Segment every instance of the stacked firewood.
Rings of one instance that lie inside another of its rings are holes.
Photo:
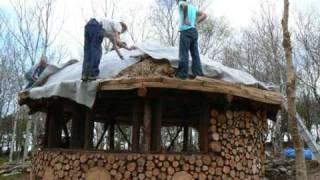
[[[190,155],[184,154],[115,154],[102,152],[56,151],[39,151],[34,156],[32,173],[33,179],[39,178],[50,179],[100,179],[131,179],[161,179],[165,180],[212,179],[261,179],[264,175],[264,134],[266,127],[266,114],[259,112],[255,114],[247,112],[229,111],[221,113],[212,109],[210,123],[210,152],[205,154]]]
[[[267,127],[266,114],[259,111],[255,114],[243,111],[228,111],[221,113],[215,110],[211,110],[210,128],[211,140],[210,146],[211,150],[216,154],[216,161],[217,163],[216,172],[221,172],[222,177],[228,177],[234,179],[260,179],[264,174],[264,137]]]
[[[165,180],[170,179],[189,178],[193,179],[198,178],[203,180],[207,178],[212,179],[214,175],[218,175],[222,172],[216,172],[214,167],[217,166],[216,160],[214,156],[204,155],[171,155],[159,154],[156,155],[126,154],[91,153],[87,152],[74,154],[58,152],[58,153],[42,151],[37,153],[34,158],[33,167],[33,176],[50,179],[51,176],[54,179],[91,179],[87,176],[87,172],[96,167],[100,167],[100,171],[105,170],[107,175],[112,179],[161,179]],[[97,173],[90,173],[91,177],[97,175]]]

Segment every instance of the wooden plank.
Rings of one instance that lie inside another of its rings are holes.
[[[142,118],[140,114],[141,114],[141,110],[142,106],[141,105],[141,101],[138,99],[136,99],[133,105],[132,118],[132,124],[133,122],[132,131],[132,150],[133,152],[137,152],[139,150],[140,134],[140,122],[141,118]]]
[[[123,90],[130,90],[140,88],[158,88],[177,89],[184,90],[205,92],[212,93],[217,93],[228,94],[268,104],[276,105],[280,105],[284,100],[280,93],[276,92],[269,91],[263,90],[253,87],[241,85],[205,77],[198,77],[193,80],[181,80],[172,78],[157,76],[155,77],[139,78],[131,78],[108,80],[100,83],[98,87],[98,91]],[[20,93],[19,94],[19,102],[26,104],[30,104],[36,100],[26,101],[29,97],[29,91],[25,91]]]
[[[82,106],[75,103],[74,102],[72,113],[72,119],[71,136],[70,147],[75,149],[79,149],[84,147],[84,142],[85,120],[86,120],[84,111],[85,107],[82,107]]]
[[[172,78],[168,78],[164,77],[163,79],[163,83],[166,84],[175,84],[177,86],[182,86],[180,87],[187,86],[201,86],[203,85],[203,81],[197,80],[187,80],[189,79],[184,80]]]
[[[127,84],[120,84],[109,86],[101,86],[99,90],[126,90],[140,88],[144,87],[145,88],[151,87],[156,88],[166,88],[186,90],[217,93],[230,94],[235,96],[247,98],[253,100],[270,104],[281,104],[282,100],[282,96],[276,92],[267,91],[259,89],[236,84],[227,83],[222,81],[216,81],[218,80],[207,82],[203,81],[189,80],[179,80],[167,78],[163,78],[163,82],[143,82]],[[266,94],[268,98],[264,98]]]
[[[140,77],[128,78],[123,78],[111,80],[105,81],[100,83],[99,86],[100,87],[110,85],[111,85],[128,84],[144,82],[162,82],[163,80],[164,79],[160,76],[155,76],[157,77],[150,77],[144,78]]]
[[[93,133],[94,127],[94,125],[93,114],[91,110],[87,108],[85,108],[85,123],[84,140],[84,149],[89,149],[93,148],[93,139],[94,131]]]
[[[155,104],[153,108],[152,129],[152,139],[151,148],[152,152],[160,152],[161,150],[161,135],[162,119],[163,103],[161,99],[158,99],[154,101]]]
[[[143,151],[146,152],[150,152],[151,146],[151,120],[152,116],[151,115],[151,111],[150,100],[148,99],[144,99],[144,128],[143,145]]]
[[[203,101],[203,105],[202,103],[203,109],[201,117],[200,115],[199,132],[199,143],[200,151],[204,153],[206,153],[208,152],[209,140],[209,128],[210,110],[210,105],[208,100],[206,99],[208,98],[204,98]]]
[[[54,99],[50,102],[48,110],[49,119],[50,118],[48,126],[48,148],[58,148],[60,147],[62,143],[61,139],[62,127],[62,123],[64,122],[63,109],[63,105],[59,99]]]

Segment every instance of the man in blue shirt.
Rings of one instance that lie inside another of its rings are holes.
[[[189,49],[191,54],[192,60],[192,72],[193,76],[203,76],[203,74],[198,47],[198,33],[196,28],[197,24],[201,23],[207,18],[206,14],[202,12],[197,10],[195,6],[192,5],[185,0],[177,0],[179,6],[180,24],[179,31],[180,31],[179,54],[179,60],[180,58],[178,69],[176,74],[176,78],[185,79],[188,77],[189,57]]]

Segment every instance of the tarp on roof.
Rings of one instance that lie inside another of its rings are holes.
[[[179,59],[178,56],[178,48],[174,47],[167,47],[152,43],[141,43],[136,45],[137,50],[128,51],[124,49],[120,50],[124,57],[122,61],[118,56],[115,51],[112,51],[107,54],[103,55],[99,68],[100,68],[99,80],[93,81],[89,81],[85,82],[81,81],[82,62],[77,62],[67,63],[68,66],[61,68],[48,68],[46,74],[52,74],[45,83],[40,87],[36,87],[29,90],[29,97],[32,99],[46,98],[55,96],[67,98],[91,108],[93,106],[95,99],[98,85],[101,81],[114,79],[121,71],[138,62],[142,56],[146,55],[151,56],[153,60],[168,60],[172,67],[177,68]],[[269,90],[275,86],[268,86],[264,83],[257,80],[251,75],[246,72],[227,67],[218,62],[211,61],[205,57],[201,57],[203,71],[206,77],[220,79],[228,82],[259,87],[259,88]],[[40,82],[44,80],[40,78]],[[189,71],[191,74],[191,69]]]

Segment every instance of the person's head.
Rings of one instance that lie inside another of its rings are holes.
[[[48,64],[48,60],[46,56],[44,55],[42,55],[40,59],[39,65],[43,67],[47,65]]]
[[[121,33],[123,33],[127,31],[127,26],[124,22],[120,22],[122,29]]]

